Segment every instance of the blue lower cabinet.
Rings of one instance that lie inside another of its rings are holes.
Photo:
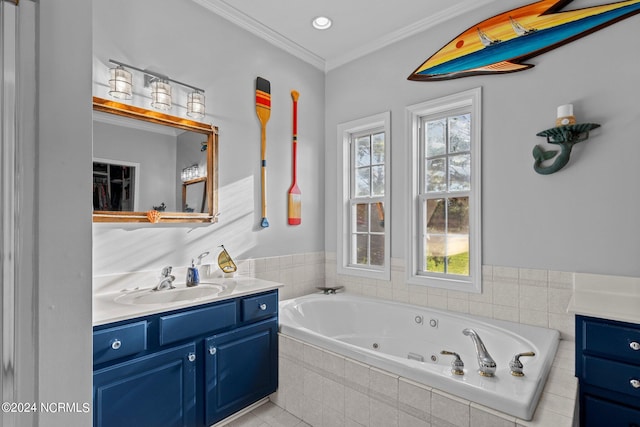
[[[94,327],[94,373],[93,377],[94,427],[206,427],[223,419],[276,391],[278,375],[278,335],[277,290],[142,317]]]
[[[584,417],[582,425],[586,427],[640,427],[640,411],[635,409],[597,398],[586,394],[583,401],[584,405]]]
[[[111,366],[95,371],[93,376],[94,410],[94,427],[128,426],[135,427],[156,427],[160,426],[171,427],[194,426],[196,421],[196,345],[192,343]]]
[[[276,390],[278,373],[277,331],[278,325],[276,318],[254,324],[251,326],[212,336],[205,340],[205,366],[206,388],[205,419],[208,426],[232,414]]]
[[[580,407],[580,427],[640,427],[640,325],[624,322],[577,315],[576,320],[576,375],[579,381]]]

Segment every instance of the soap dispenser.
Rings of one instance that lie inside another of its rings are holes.
[[[198,285],[200,281],[199,274],[199,272],[197,268],[194,263],[194,259],[192,259],[191,267],[189,267],[187,271],[186,284],[187,287],[192,287]]]

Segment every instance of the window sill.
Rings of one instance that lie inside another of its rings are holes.
[[[470,277],[466,280],[450,278],[442,278],[430,276],[414,275],[409,275],[407,278],[407,285],[415,285],[461,292],[476,293],[481,293],[481,280]]]

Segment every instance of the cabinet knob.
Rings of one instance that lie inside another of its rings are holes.
[[[640,388],[640,380],[636,379],[632,379],[631,378],[630,383],[632,387],[637,389]]]
[[[640,350],[640,343],[634,341],[629,344],[630,348],[636,351]]]
[[[194,362],[196,359],[196,357],[195,353],[189,353],[188,358],[188,359],[190,362]]]
[[[263,303],[259,305],[260,310],[265,311],[267,309],[267,305],[264,303]]]
[[[209,346],[209,351],[210,355],[215,355],[217,351],[217,348],[212,346],[210,348]]]
[[[118,350],[121,346],[122,344],[120,340],[118,339],[114,339],[111,344],[111,348],[114,350]]]

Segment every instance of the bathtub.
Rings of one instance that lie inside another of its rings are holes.
[[[553,361],[559,341],[559,331],[544,328],[485,318],[342,293],[331,295],[313,294],[280,302],[280,333],[344,356],[510,415],[526,420],[532,418]],[[497,365],[494,377],[481,376],[478,372],[478,363],[474,345],[471,338],[462,334],[464,328],[473,328],[481,338]],[[534,351],[535,357],[521,357],[525,375],[519,378],[510,374],[509,363],[515,354]],[[458,353],[465,364],[463,376],[451,373],[451,356],[441,355],[442,349]]]

